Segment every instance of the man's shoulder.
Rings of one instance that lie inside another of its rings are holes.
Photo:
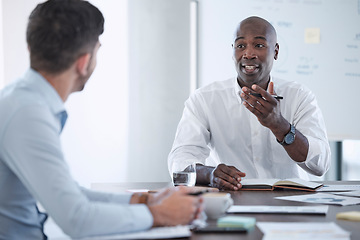
[[[299,82],[295,81],[285,80],[280,78],[274,77],[273,76],[271,80],[274,84],[275,90],[283,92],[283,91],[290,92],[296,92],[311,93],[311,90],[305,85]]]
[[[44,104],[44,101],[40,101],[42,100],[41,95],[39,92],[35,91],[28,86],[25,82],[21,81],[17,81],[15,82],[10,84],[3,89],[0,94],[0,104],[4,106],[5,107],[9,104],[11,104],[12,108],[19,107],[23,105]]]
[[[21,82],[15,82],[10,84],[3,89],[0,93],[0,115],[3,117],[0,119],[0,123],[2,126],[6,125],[6,122],[11,121],[12,118],[20,112],[23,112],[24,109],[28,109],[26,112],[30,113],[35,111],[38,112],[44,110],[48,112],[49,108],[46,101],[43,98],[39,92],[33,91],[20,81]]]

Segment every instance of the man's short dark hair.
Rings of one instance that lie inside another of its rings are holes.
[[[87,1],[77,0],[50,0],[38,5],[32,12],[29,18],[27,29],[27,41],[30,52],[30,63],[32,68],[38,71],[44,71],[50,73],[60,73],[69,68],[81,55],[92,52],[97,42],[99,37],[104,31],[104,19],[102,13],[94,6]]]

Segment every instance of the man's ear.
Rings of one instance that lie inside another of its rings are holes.
[[[82,76],[84,76],[88,74],[88,67],[90,63],[91,56],[90,53],[83,54],[85,55],[80,56],[76,62],[76,66],[78,73]]]
[[[277,60],[278,58],[279,49],[279,45],[280,44],[276,43],[275,48],[275,52],[274,59]]]

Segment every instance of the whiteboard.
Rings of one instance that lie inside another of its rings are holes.
[[[360,86],[360,0],[253,0],[249,1],[243,0],[199,0],[199,38],[198,42],[199,60],[199,85],[204,86],[214,81],[223,80],[236,76],[231,46],[235,29],[238,23],[245,18],[254,15],[267,19],[276,28],[278,35],[278,41],[280,46],[279,59],[274,64],[272,76],[288,80],[292,80],[302,83],[311,89],[317,97],[319,105],[323,113],[326,124],[329,140],[360,139],[360,125],[358,121],[360,117],[360,108],[357,103]]]

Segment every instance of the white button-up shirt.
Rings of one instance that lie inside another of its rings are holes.
[[[330,150],[324,120],[314,95],[310,90],[298,83],[272,78],[276,94],[284,97],[280,101],[281,115],[296,127],[309,141],[309,151],[305,162],[299,163],[292,160],[283,147],[277,142],[275,137],[269,129],[260,124],[256,117],[243,105],[240,97],[241,89],[235,77],[224,81],[219,81],[196,90],[185,103],[185,108],[177,130],[174,143],[168,159],[169,172],[174,161],[181,161],[190,160],[207,165],[214,166],[220,163],[234,166],[246,174],[246,178],[292,178],[297,177],[308,178],[300,168],[309,173],[319,176],[323,175],[328,169],[330,165]]]

